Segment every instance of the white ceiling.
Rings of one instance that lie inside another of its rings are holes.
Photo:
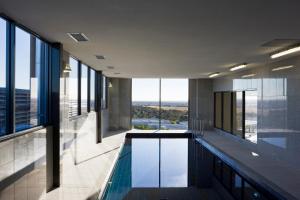
[[[269,61],[268,55],[272,49],[260,47],[264,43],[277,38],[300,38],[300,0],[253,0],[249,1],[237,0],[194,0],[65,0],[0,0],[0,11],[26,26],[51,41],[61,42],[66,50],[79,59],[96,69],[103,70],[105,74],[112,76],[129,77],[187,77],[191,78],[204,77],[213,72],[220,71],[227,71],[230,66],[245,62],[250,63],[254,66]],[[91,40],[84,43],[77,43],[68,37],[67,32],[82,32]],[[102,61],[95,58],[95,54],[106,55],[106,60]],[[109,70],[106,66],[115,66],[114,70]],[[114,75],[115,71],[122,74]]]

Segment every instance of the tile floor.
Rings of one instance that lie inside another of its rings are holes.
[[[76,200],[93,199],[97,199],[101,188],[102,187],[115,159],[118,153],[125,136],[125,132],[121,133],[111,133],[110,136],[104,138],[103,142],[101,144],[89,145],[84,145],[84,143],[78,144],[76,153],[74,156],[74,148],[71,148],[64,152],[62,163],[61,187],[54,190],[50,192],[45,195],[47,200]],[[75,156],[76,156],[77,165],[74,164]]]

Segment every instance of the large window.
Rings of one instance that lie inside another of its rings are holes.
[[[41,124],[45,118],[45,108],[42,108],[46,105],[42,102],[42,98],[46,95],[42,93],[46,90],[42,87],[45,86],[44,81],[45,77],[44,76],[47,60],[45,55],[47,51],[47,45],[43,42],[34,36],[30,34],[19,28],[16,28],[15,39],[16,44],[15,45],[15,127],[16,131],[23,130],[31,127],[36,126]]]
[[[71,57],[69,59],[69,63],[71,68],[71,72],[69,74],[69,117],[77,116],[79,114],[78,111],[78,72],[78,61]]]
[[[153,129],[159,129],[159,98],[160,94],[159,93],[160,79],[138,79],[134,78],[132,81],[132,113],[133,111],[132,122],[133,128],[138,129],[150,130]]]
[[[188,79],[161,79],[161,129],[180,130],[188,130]]]
[[[240,92],[233,92],[233,100],[232,104],[233,108],[233,134],[239,136],[239,137],[243,137],[243,92],[239,91]]]
[[[108,84],[107,80],[108,81],[107,77],[103,76],[102,77],[102,92],[101,96],[102,102],[102,108],[105,109],[108,107],[108,101],[107,96],[108,90],[107,86],[108,88]]]
[[[174,130],[188,130],[188,79],[140,79],[134,78],[132,84],[132,120],[133,128],[138,129],[151,130],[155,129]]]
[[[82,64],[81,67],[81,114],[86,113],[87,113],[88,109],[87,108],[88,86],[88,67],[86,65]]]
[[[90,109],[91,111],[95,110],[95,71],[91,69],[90,72]]]
[[[5,134],[6,130],[6,24],[7,26],[6,21],[0,18],[0,136]]]

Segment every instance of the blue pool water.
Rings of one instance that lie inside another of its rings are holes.
[[[154,138],[142,139],[134,138],[132,139],[127,139],[120,154],[114,170],[102,198],[106,200],[119,200],[125,198],[131,190],[135,189],[156,188],[183,188],[188,187],[189,178],[188,175],[188,139],[185,138],[181,139],[168,139],[164,138],[162,139]]]

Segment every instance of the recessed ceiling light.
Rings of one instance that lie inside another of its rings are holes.
[[[248,65],[245,63],[243,64],[242,64],[235,66],[231,68],[230,67],[230,71],[235,71],[246,67]]]
[[[107,66],[107,69],[114,69],[116,67],[112,66]]]
[[[214,73],[213,73],[209,75],[209,78],[213,78],[217,76],[219,76],[220,73],[218,72]]]
[[[255,76],[257,74],[246,74],[248,75],[243,75],[242,78],[247,78]]]
[[[105,58],[105,56],[101,55],[95,55],[96,58],[102,60],[106,59]]]
[[[292,65],[288,65],[290,66],[285,66],[273,68],[272,71],[276,71],[288,69],[295,67]]]
[[[277,58],[290,54],[297,52],[299,52],[300,50],[300,46],[297,46],[292,48],[276,53],[271,55],[270,57],[273,59]]]
[[[69,37],[71,37],[74,41],[79,42],[85,42],[89,40],[87,36],[85,34],[81,33],[67,33]]]
[[[259,157],[259,154],[255,153],[256,152],[251,152],[252,156],[257,157]]]

